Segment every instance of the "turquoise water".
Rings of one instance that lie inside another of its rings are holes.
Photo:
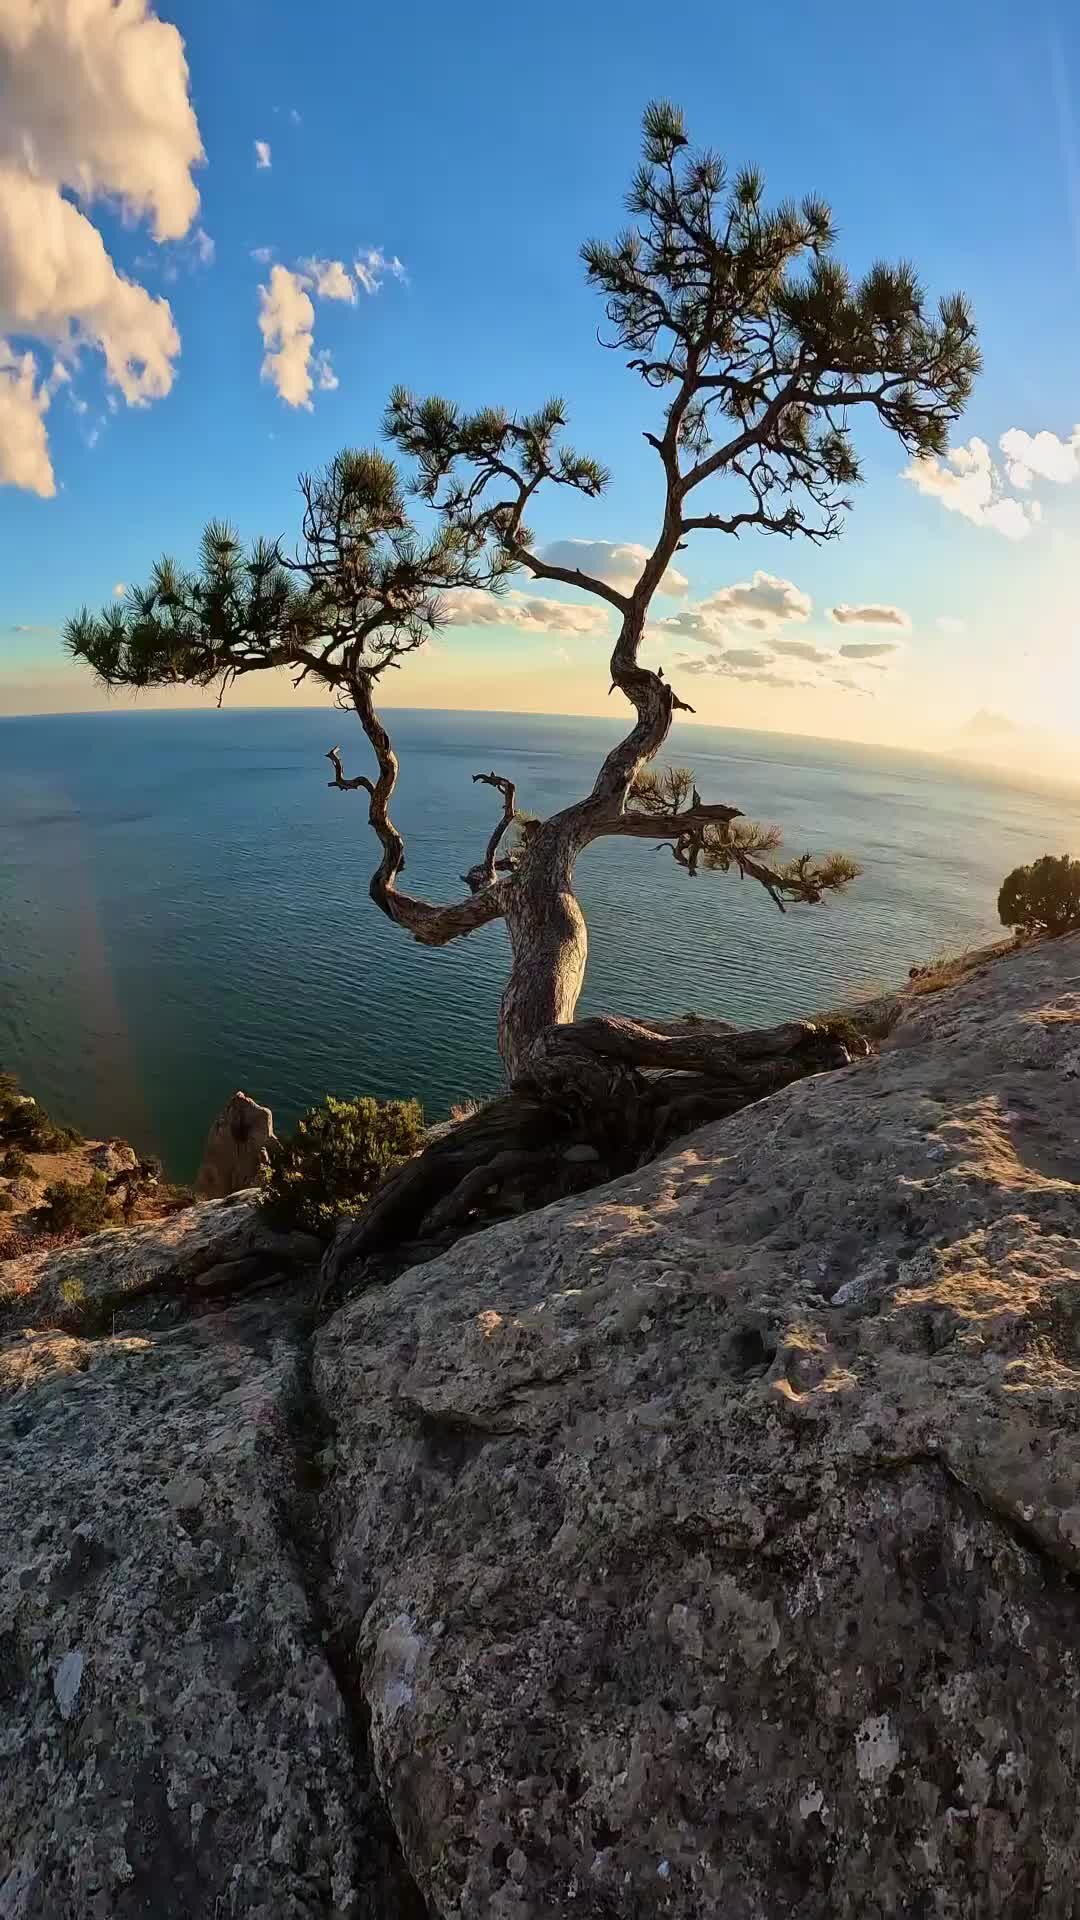
[[[500,925],[440,951],[420,949],[373,908],[366,891],[375,856],[362,796],[328,791],[325,750],[341,741],[348,771],[363,768],[364,741],[344,716],[306,709],[165,714],[129,713],[0,721],[0,1057],[56,1114],[90,1133],[121,1133],[162,1154],[175,1177],[191,1176],[210,1120],[236,1086],[272,1105],[280,1126],[325,1092],[420,1095],[431,1118],[500,1084],[494,1022],[508,958]],[[647,843],[599,843],[581,861],[578,883],[590,930],[590,960],[581,1010],[674,1014],[691,1009],[748,1024],[817,1008],[863,986],[894,982],[934,950],[996,935],[995,893],[1006,870],[1045,851],[1075,850],[1080,832],[1076,795],[1029,792],[931,759],[831,743],[685,726],[672,736],[671,759],[694,765],[703,795],[784,825],[790,850],[844,848],[867,872],[844,899],[780,916],[758,887],[721,876],[690,879]],[[460,897],[460,875],[482,852],[498,800],[469,776],[493,767],[517,779],[521,806],[543,815],[586,791],[617,728],[592,720],[397,712],[392,725],[404,772],[395,815],[408,841],[408,886],[435,899]]]

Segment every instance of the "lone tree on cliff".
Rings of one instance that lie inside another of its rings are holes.
[[[734,806],[703,802],[689,773],[649,771],[684,700],[639,658],[651,603],[673,558],[694,534],[758,532],[820,542],[837,538],[859,470],[849,425],[867,410],[913,454],[941,453],[980,366],[973,321],[958,294],[929,310],[912,267],[879,265],[854,280],[835,257],[831,211],[817,198],[767,209],[761,175],[748,168],[730,177],[716,154],[691,151],[678,110],[658,102],[644,116],[643,160],[627,197],[633,224],[611,244],[591,241],[582,250],[588,280],[603,296],[611,346],[665,403],[645,438],[660,462],[664,505],[652,549],[631,589],[540,557],[526,520],[538,493],[553,486],[596,498],[607,483],[603,466],[565,445],[562,400],[521,415],[494,406],[467,414],[448,401],[393,391],[384,423],[388,440],[413,463],[412,491],[426,510],[427,533],[411,524],[396,467],[380,452],[342,452],[320,476],[301,479],[304,507],[299,551],[262,540],[245,555],[229,526],[209,526],[196,572],[164,560],[124,607],[70,621],[67,645],[110,686],[219,685],[272,665],[324,684],[362,722],[378,773],[347,775],[339,750],[329,753],[337,788],[362,792],[382,856],[369,890],[383,912],[424,944],[440,946],[498,918],[506,922],[513,956],[500,1016],[500,1047],[510,1080],[533,1087],[611,1085],[613,1072],[668,1063],[708,1074],[718,1046],[716,1028],[609,1021],[572,1026],[586,963],[586,928],[573,886],[576,859],[592,841],[615,835],[668,844],[685,873],[734,870],[762,884],[775,902],[816,902],[850,882],[857,870],[843,856],[776,860],[777,834],[746,822]],[[515,571],[594,595],[617,616],[610,680],[634,709],[635,723],[602,762],[590,793],[546,820],[515,826],[517,793],[499,773],[476,774],[500,794],[503,809],[463,899],[437,906],[400,888],[405,849],[390,813],[399,764],[375,703],[376,684],[439,625],[445,593],[462,588],[498,591]]]

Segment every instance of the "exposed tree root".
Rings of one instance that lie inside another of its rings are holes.
[[[664,1022],[602,1017],[550,1029],[533,1048],[528,1065],[506,1094],[437,1136],[378,1190],[361,1216],[335,1239],[323,1262],[324,1287],[379,1279],[439,1253],[464,1234],[630,1172],[692,1129],[731,1115],[800,1078],[851,1064],[894,1024],[900,1002],[891,1000],[846,1016],[739,1032],[723,1023],[692,1019]]]

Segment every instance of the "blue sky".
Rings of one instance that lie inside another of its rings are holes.
[[[525,408],[560,390],[570,403],[573,439],[612,468],[611,490],[598,504],[557,498],[531,516],[539,538],[649,544],[659,499],[654,457],[641,439],[658,403],[595,339],[601,315],[575,256],[581,239],[618,228],[645,100],[666,93],[683,105],[693,138],[765,169],[770,199],[815,189],[831,201],[848,263],[908,255],[933,293],[965,289],[978,319],[986,369],[955,440],[984,442],[935,489],[902,480],[903,453],[879,431],[860,431],[866,476],[843,540],[823,550],[753,536],[738,543],[702,533],[680,561],[687,587],[657,611],[670,617],[762,572],[791,584],[798,633],[827,650],[852,637],[827,616],[832,605],[896,608],[895,651],[841,685],[839,672],[797,687],[778,672],[753,680],[697,670],[694,701],[707,721],[927,744],[958,738],[976,710],[989,709],[1021,728],[1027,753],[1052,750],[1030,730],[1051,728],[1063,753],[1080,730],[1075,607],[1080,528],[1080,463],[1070,439],[1080,415],[1080,130],[1080,33],[1073,10],[914,3],[898,16],[856,4],[745,10],[683,4],[666,31],[645,5],[370,9],[279,0],[163,0],[156,13],[184,37],[187,81],[174,38],[147,47],[146,90],[168,69],[177,85],[159,101],[103,99],[84,75],[113,31],[108,0],[43,1],[52,36],[26,39],[31,0],[0,1],[0,338],[8,341],[7,378],[50,385],[42,426],[56,493],[43,498],[41,438],[22,462],[0,454],[0,712],[92,706],[95,690],[63,663],[55,631],[71,610],[141,576],[163,547],[186,556],[209,514],[231,515],[246,534],[294,529],[296,472],[373,437],[391,383]],[[21,207],[28,151],[35,171],[93,222],[118,273],[169,305],[180,351],[165,351],[161,394],[134,405],[108,377],[84,300],[82,349],[57,356],[59,292],[38,321],[25,283],[40,269],[40,222],[4,220],[5,192]],[[606,712],[602,636],[574,631],[557,612],[508,624],[452,627],[394,689],[401,703]],[[260,295],[276,265],[297,276],[314,309],[311,407],[289,404],[261,372]],[[341,262],[352,277],[352,300],[319,298],[310,262]],[[36,122],[61,79],[70,117],[54,153]],[[138,80],[144,0],[125,0],[128,75]],[[732,647],[768,645],[762,625],[729,635]],[[207,159],[192,171],[190,110]],[[201,202],[184,228],[190,178]],[[1013,434],[1055,436],[1025,450]],[[318,386],[325,353],[337,386]]]

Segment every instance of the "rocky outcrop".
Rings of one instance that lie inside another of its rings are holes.
[[[130,1144],[121,1140],[112,1140],[91,1148],[86,1156],[89,1167],[94,1171],[104,1173],[108,1179],[124,1173],[138,1172],[140,1164],[139,1156]]]
[[[34,1267],[18,1261],[14,1288],[0,1265],[10,1307],[48,1323],[75,1261],[92,1298],[148,1308],[151,1297],[188,1298],[188,1317],[167,1329],[84,1338],[45,1324],[10,1327],[0,1351],[0,1914],[7,1920],[189,1920],[196,1915],[295,1920],[341,1914],[368,1920],[414,1920],[422,1911],[367,1771],[365,1711],[322,1605],[318,1504],[325,1427],[310,1394],[305,1286],[260,1293],[222,1310],[189,1314],[208,1261],[251,1259],[262,1245],[248,1200],[182,1214],[162,1228],[107,1235]]]
[[[1073,1919],[1080,1849],[1075,1721],[1080,1510],[1080,939],[1025,951],[911,1007],[882,1057],[790,1087],[619,1183],[479,1235],[311,1328],[306,1280],[262,1291],[225,1223],[253,1219],[249,1199],[189,1215],[169,1263],[145,1250],[140,1312],[163,1290],[185,1313],[179,1323],[88,1338],[37,1325],[64,1295],[52,1266],[22,1272],[0,1361],[0,1658],[5,1790],[0,1799],[0,1916],[385,1914],[459,1920],[640,1919]],[[193,1270],[241,1266],[193,1319]]]
[[[288,1280],[320,1258],[321,1244],[307,1235],[276,1232],[262,1220],[255,1193],[247,1192],[225,1201],[187,1209],[133,1231],[112,1228],[57,1251],[34,1252],[0,1263],[0,1328],[6,1318],[82,1331],[134,1326],[133,1313],[144,1308],[155,1322],[181,1318],[186,1304]]]
[[[791,1088],[611,1188],[482,1235],[339,1313],[317,1339],[316,1388],[334,1420],[336,1471],[325,1501],[335,1575],[330,1611],[359,1650],[378,1776],[431,1909],[456,1920],[537,1920],[550,1914],[863,1920],[888,1915],[1072,1917],[1080,1851],[1076,1716],[1080,1479],[1080,942],[1029,951],[913,1008],[884,1057]]]
[[[232,1096],[210,1130],[196,1182],[196,1190],[201,1198],[222,1199],[234,1193],[257,1186],[261,1171],[267,1160],[269,1144],[274,1138],[272,1111],[254,1101],[241,1090]]]

